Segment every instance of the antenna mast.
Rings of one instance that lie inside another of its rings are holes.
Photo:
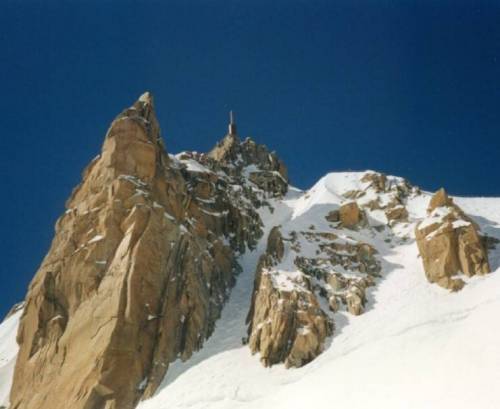
[[[229,113],[229,118],[230,120],[228,128],[230,136],[231,135],[236,135],[237,133],[236,129],[236,125],[234,121],[234,115],[232,109]]]

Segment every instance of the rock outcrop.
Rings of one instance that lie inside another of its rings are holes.
[[[249,314],[249,345],[252,353],[260,352],[261,363],[267,366],[282,362],[288,367],[299,367],[309,362],[322,352],[325,338],[333,333],[333,323],[321,308],[313,291],[309,279],[304,275],[297,275],[295,282],[291,284],[280,283],[279,275],[275,275],[272,268],[282,259],[284,252],[283,238],[278,228],[274,228],[269,235],[266,253],[261,256],[257,268],[252,308]]]
[[[343,226],[348,227],[353,227],[360,223],[362,219],[362,213],[359,207],[356,202],[347,202],[340,206],[339,211],[339,219]]]
[[[345,203],[344,203],[336,210],[330,211],[326,217],[325,217],[327,221],[334,223],[339,222],[341,227],[353,228],[359,225],[366,220],[363,212],[355,201],[350,201]]]
[[[453,277],[461,273],[469,277],[475,275],[482,275],[490,272],[487,250],[479,233],[479,228],[475,222],[467,216],[463,212],[446,193],[444,189],[440,189],[431,199],[427,212],[428,217],[418,224],[415,229],[416,240],[423,263],[426,276],[429,282],[437,284],[453,291],[459,291],[465,284],[463,279]]]
[[[358,315],[364,312],[366,301],[366,289],[375,284],[375,278],[379,276],[381,269],[380,263],[377,259],[375,249],[370,245],[351,238],[342,238],[333,232],[315,231],[289,232],[289,237],[284,238],[278,228],[274,228],[269,235],[266,253],[261,256],[257,270],[251,307],[248,317],[249,344],[253,353],[258,352],[264,365],[269,366],[282,362],[288,367],[299,367],[309,362],[323,351],[326,338],[333,334],[333,321],[328,310],[334,313],[339,311],[343,304],[348,312],[354,315]],[[352,225],[359,223],[360,219],[353,220],[345,226],[339,226],[343,231],[350,232]]]
[[[268,197],[280,197],[287,193],[288,185],[288,179],[287,168],[274,152],[270,152],[265,145],[260,145],[256,143],[250,138],[241,141],[236,133],[228,133],[206,156],[200,159],[208,166],[216,170],[222,170],[229,175],[235,177],[242,179],[248,179],[260,189],[267,193]]]
[[[307,276],[315,279],[318,293],[327,299],[331,311],[336,312],[340,309],[341,305],[345,305],[348,312],[354,315],[361,315],[365,309],[367,287],[375,286],[375,278],[380,277],[381,266],[376,257],[377,253],[373,247],[366,243],[356,241],[351,238],[347,239],[342,239],[334,233],[322,233],[302,232],[303,236],[310,244],[317,243],[318,249],[313,256],[308,257],[300,256],[295,257],[295,265]]]
[[[20,346],[11,393],[11,409],[132,409],[140,398],[151,396],[160,383],[170,363],[178,358],[185,360],[200,347],[211,333],[239,269],[236,259],[237,254],[254,245],[261,234],[260,219],[243,192],[235,192],[227,188],[228,179],[209,171],[194,174],[183,163],[167,155],[155,114],[152,97],[147,93],[114,120],[106,136],[101,154],[84,170],[82,182],[73,192],[67,203],[67,211],[57,220],[55,236],[49,251],[30,285],[17,339]]]
[[[371,211],[378,211],[383,213],[387,225],[392,226],[398,223],[408,221],[408,212],[405,206],[405,202],[409,196],[420,194],[420,190],[416,187],[411,186],[404,178],[388,177],[385,174],[371,171],[366,171],[360,180],[361,184],[360,188],[346,192],[343,196],[351,200],[355,200],[361,209],[365,208]]]

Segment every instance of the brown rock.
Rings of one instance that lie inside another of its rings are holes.
[[[385,211],[386,216],[389,222],[389,223],[399,221],[408,221],[408,211],[403,205],[399,204],[392,207],[387,208]]]
[[[278,261],[282,259],[284,255],[284,245],[282,236],[280,231],[279,226],[274,226],[271,230],[268,236],[267,246],[266,253],[270,256],[275,260]]]
[[[368,172],[362,177],[361,181],[367,183],[369,183],[369,186],[374,187],[376,192],[383,192],[386,190],[387,176],[381,173],[375,172]]]
[[[288,187],[288,183],[286,179],[284,179],[278,171],[259,171],[257,172],[251,172],[249,176],[249,180],[257,186],[263,190],[267,192],[272,192],[276,196],[280,197],[285,195],[287,191]]]
[[[336,296],[330,296],[328,300],[330,310],[334,312],[336,312],[338,311],[340,307],[338,299]]]
[[[309,362],[323,351],[325,338],[333,332],[333,324],[320,307],[315,295],[311,290],[309,281],[304,277],[297,282],[292,288],[281,288],[273,279],[272,266],[281,260],[283,253],[283,242],[279,229],[275,228],[269,234],[267,252],[261,257],[257,270],[252,303],[248,318],[249,326],[249,345],[252,353],[260,352],[262,363],[266,366],[284,362],[287,367],[299,367]]]
[[[405,179],[399,178],[388,178],[385,174],[369,171],[364,174],[360,180],[364,183],[360,190],[354,190],[344,193],[343,196],[348,199],[354,200],[365,197],[363,201],[363,207],[371,211],[378,210],[384,210],[389,225],[392,226],[399,222],[408,222],[408,212],[405,206],[406,200],[411,194],[420,194],[419,189],[410,185]],[[369,200],[365,199],[368,192],[370,196]]]
[[[482,275],[489,273],[490,269],[487,256],[487,251],[475,225],[471,223],[470,225],[459,228],[458,237],[458,256],[462,272],[467,276]]]
[[[255,143],[251,138],[247,138],[242,142],[236,133],[228,133],[203,159],[206,165],[215,170],[222,170],[232,176],[240,176],[247,172],[249,180],[268,195],[272,197],[280,197],[287,193],[288,187],[288,179],[287,168],[274,152],[270,152],[266,146]]]
[[[340,221],[344,227],[351,228],[359,224],[362,220],[362,212],[356,202],[348,202],[341,205],[339,209],[339,217]]]
[[[117,117],[107,133],[101,154],[84,170],[82,183],[75,189],[67,203],[68,210],[56,222],[56,233],[50,249],[29,288],[17,338],[20,347],[11,393],[12,409],[132,409],[140,398],[151,396],[159,385],[170,363],[179,357],[186,361],[211,333],[238,270],[234,253],[254,244],[261,233],[259,215],[240,198],[245,193],[235,193],[225,185],[228,181],[209,174],[194,176],[173,165],[164,148],[150,95],[145,93],[135,104]],[[231,237],[231,246],[222,243],[225,237]]]
[[[335,270],[335,266],[341,266],[347,270],[355,271],[372,276],[379,276],[381,269],[380,263],[375,256],[377,252],[373,247],[366,243],[358,242],[354,240],[347,241],[335,240],[339,237],[333,233],[317,232],[319,233],[302,232],[306,239],[311,242],[316,242],[323,255],[319,257],[308,258],[300,256],[296,257],[295,264],[300,270],[310,276],[318,278],[324,279],[330,284],[334,283],[338,280],[339,284],[333,284],[332,289],[337,285],[344,287],[347,283],[346,279],[337,273],[330,274],[330,270]]]
[[[467,217],[459,207],[449,198],[444,189],[440,189],[433,197],[428,208],[428,218],[416,226],[415,233],[420,254],[422,258],[427,279],[432,283],[436,283],[442,287],[457,291],[463,287],[464,283],[461,279],[452,279],[456,274],[463,273],[468,276],[487,274],[490,270],[487,255],[487,251],[479,234],[479,228],[471,219]]]
[[[430,201],[427,210],[428,213],[430,213],[435,209],[438,207],[443,207],[454,206],[453,201],[447,194],[444,188],[440,188],[433,196]]]
[[[344,289],[347,285],[347,279],[340,274],[338,273],[334,273],[329,276],[327,280],[333,291],[339,291]]]
[[[269,366],[282,362],[288,367],[299,367],[309,362],[322,352],[325,338],[332,333],[333,325],[326,315],[321,309],[316,298],[312,292],[297,290],[285,291],[275,288],[271,275],[263,271],[260,285],[255,298],[255,305],[250,328],[249,343],[252,353],[259,352],[264,365]]]
[[[354,315],[360,315],[364,310],[364,305],[362,297],[356,292],[353,292],[349,291],[346,297],[349,312]]]

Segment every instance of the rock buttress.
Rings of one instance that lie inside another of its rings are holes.
[[[311,361],[323,351],[325,338],[333,333],[333,324],[330,319],[321,308],[313,291],[309,280],[304,276],[298,277],[295,285],[283,288],[274,280],[272,268],[281,261],[284,254],[284,244],[279,228],[275,227],[271,231],[268,238],[266,253],[261,256],[257,268],[252,303],[248,316],[249,328],[249,345],[252,353],[260,352],[261,361],[265,367],[284,362],[287,367],[299,367]]]
[[[132,409],[140,398],[150,396],[159,385],[170,363],[178,358],[188,359],[211,333],[238,270],[233,243],[242,251],[247,243],[254,242],[260,233],[260,220],[253,212],[242,213],[224,197],[221,189],[195,191],[166,153],[154,111],[152,98],[147,92],[132,106],[117,117],[107,133],[101,153],[84,171],[82,183],[75,189],[67,203],[67,211],[58,219],[52,245],[30,285],[17,337],[20,346],[11,393],[11,407],[17,409]],[[244,232],[234,228],[239,225],[247,226]],[[231,245],[225,237],[232,237]],[[204,194],[206,200],[198,200]]]

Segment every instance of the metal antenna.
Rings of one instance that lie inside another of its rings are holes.
[[[230,110],[229,116],[230,122],[228,128],[229,134],[232,135],[236,135],[237,133],[236,129],[236,125],[234,121],[234,115],[232,110]]]

